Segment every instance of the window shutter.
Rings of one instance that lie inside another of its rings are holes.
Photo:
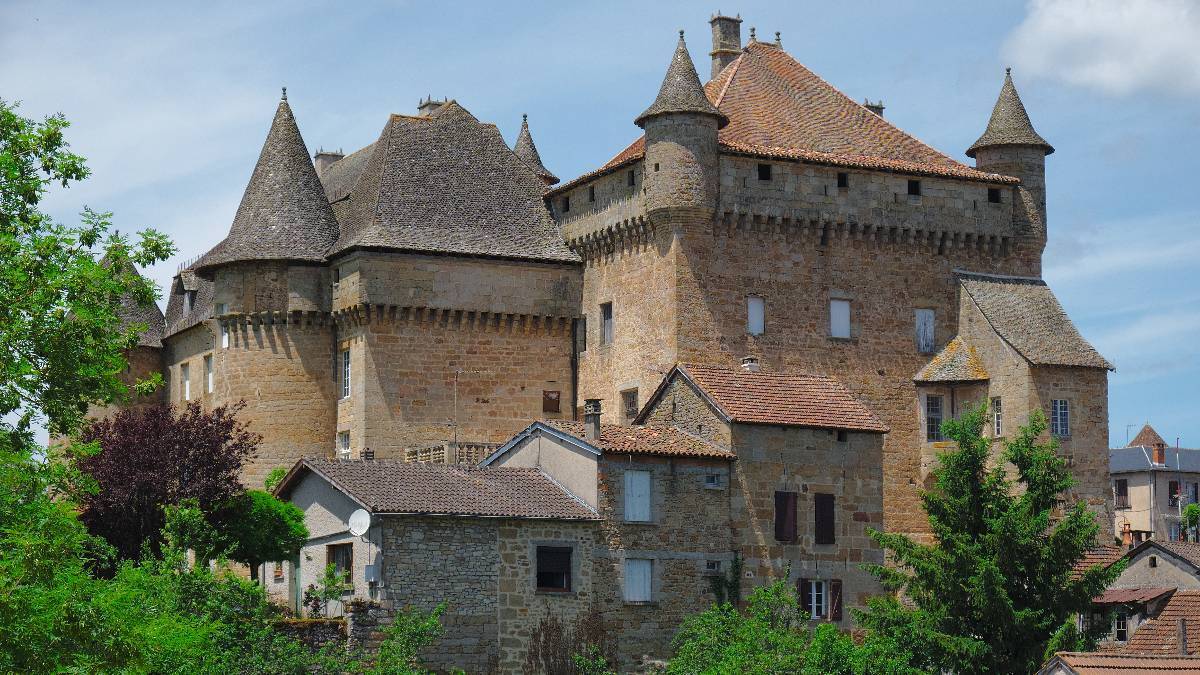
[[[832,621],[842,621],[842,582],[839,578],[829,581],[829,591],[830,595],[829,602],[829,616]]]
[[[796,493],[790,492],[776,491],[775,496],[775,539],[782,542],[793,542],[796,538]]]
[[[933,352],[935,343],[934,322],[935,315],[933,310],[929,309],[915,309],[916,339],[918,351],[922,353],[929,353]]]
[[[652,561],[647,559],[625,559],[625,600],[631,602],[648,602],[652,600]]]
[[[825,493],[818,493],[814,495],[815,535],[815,544],[823,545],[834,544],[836,540],[835,531],[835,500],[834,495]]]
[[[810,607],[812,599],[810,580],[803,578],[799,580],[800,598],[801,609],[806,612],[810,612]]]
[[[625,520],[643,522],[650,520],[650,473],[646,471],[625,471]]]
[[[847,300],[830,300],[830,333],[831,337],[840,338],[851,338],[850,319],[850,302]]]
[[[764,333],[765,329],[765,306],[763,297],[751,296],[747,296],[747,331],[752,335],[760,335]]]

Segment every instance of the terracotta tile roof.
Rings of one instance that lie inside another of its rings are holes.
[[[1092,599],[1093,604],[1144,604],[1176,590],[1174,587],[1149,587],[1145,588],[1109,589]]]
[[[327,248],[338,238],[338,223],[328,202],[289,105],[285,97],[279,104],[269,132],[227,237],[201,258],[192,268],[202,274],[211,267],[231,262],[268,259],[322,262]]]
[[[482,123],[456,102],[451,100],[426,117],[392,115],[374,144],[330,166],[326,173],[326,190],[335,202],[342,234],[328,252],[332,256],[356,247],[565,262],[578,262],[579,258],[567,248],[542,199],[546,185],[532,167],[508,148],[496,126]]]
[[[668,381],[678,373],[688,378],[721,412],[727,421],[735,423],[766,424],[885,433],[890,430],[875,414],[836,379],[819,375],[791,373],[752,372],[737,368],[695,364],[681,364],[671,371],[651,400],[657,397]],[[642,414],[650,408],[648,403]]]
[[[965,153],[970,157],[975,157],[978,149],[1004,145],[1020,145],[1041,147],[1047,155],[1054,152],[1054,148],[1041,137],[1034,129],[1024,106],[1013,84],[1010,70],[1006,69],[1004,82],[985,132]]]
[[[1173,675],[1194,674],[1200,671],[1200,657],[1168,656],[1147,656],[1108,652],[1100,653],[1059,652],[1052,657],[1040,672],[1045,673],[1052,672],[1051,667],[1057,664],[1062,664],[1078,675],[1096,675],[1150,673],[1161,675]]]
[[[1147,422],[1136,436],[1132,440],[1127,447],[1132,447],[1141,446],[1152,447],[1156,445],[1167,445],[1160,435]]]
[[[1072,577],[1077,579],[1088,569],[1094,566],[1106,567],[1120,560],[1127,552],[1128,548],[1117,546],[1099,546],[1088,551],[1083,558],[1074,565]]]
[[[646,119],[659,115],[673,113],[697,113],[717,117],[719,126],[724,126],[729,120],[709,100],[699,78],[685,44],[683,31],[681,29],[676,49],[655,101],[634,122],[639,126],[644,128]]]
[[[523,114],[521,128],[513,149],[514,153],[528,164],[532,170],[550,185],[558,183],[559,179],[544,166],[537,149],[532,139],[527,120],[527,115]]]
[[[913,377],[914,382],[960,382],[989,380],[989,375],[974,347],[965,343],[960,336],[956,336]]]
[[[1177,555],[1196,567],[1200,570],[1200,543],[1194,542],[1170,541],[1162,541],[1154,540],[1158,546]]]
[[[707,98],[730,122],[717,134],[723,151],[847,167],[966,179],[997,183],[1020,183],[1016,178],[977,170],[957,161],[909,135],[850,98],[792,58],[778,45],[751,41],[739,56],[703,87]],[[600,168],[556,188],[555,194],[644,157],[644,140],[641,136]]]
[[[1126,643],[1124,652],[1134,654],[1177,654],[1179,650],[1178,639],[1178,619],[1183,618],[1187,620],[1187,641],[1189,654],[1195,654],[1200,648],[1200,590],[1177,590],[1168,600],[1157,616],[1141,624]],[[1191,672],[1200,672],[1200,660],[1196,660],[1195,669]]]
[[[276,494],[285,495],[305,471],[315,472],[375,513],[422,514],[570,520],[598,520],[596,513],[536,468],[497,467],[487,468],[390,460],[331,460],[306,458],[299,460],[276,490]]]
[[[996,333],[1033,365],[1056,365],[1115,369],[1080,334],[1044,280],[1033,278],[1000,276],[958,271],[961,286],[979,308]]]
[[[602,423],[600,438],[596,440],[586,440],[584,423],[565,420],[542,420],[541,423],[565,432],[590,444],[604,452],[669,456],[711,458],[732,460],[737,458],[734,453],[674,427],[668,426],[625,426]]]

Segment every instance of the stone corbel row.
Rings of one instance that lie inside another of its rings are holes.
[[[257,328],[262,326],[285,325],[296,327],[322,327],[328,325],[330,321],[330,312],[314,310],[296,310],[290,311],[276,310],[259,312],[241,313],[228,313],[220,316],[214,317],[220,325],[232,328],[245,327]]]
[[[572,318],[561,316],[535,315],[522,313],[503,313],[460,309],[402,306],[363,303],[331,313],[333,320],[340,329],[364,326],[374,323],[381,324],[413,323],[459,330],[511,334],[565,336],[570,334]]]
[[[615,224],[588,233],[567,241],[569,248],[584,258],[585,262],[591,263],[600,258],[620,252],[624,253],[637,252],[648,246],[653,237],[654,227],[648,218],[639,216],[623,220]]]

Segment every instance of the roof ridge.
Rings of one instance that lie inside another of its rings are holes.
[[[717,96],[717,100],[712,103],[719,109],[721,104],[724,99],[725,95],[738,73],[741,62],[746,53],[745,48],[742,53],[730,64],[726,67],[732,68],[729,75]],[[718,72],[718,77],[721,75]]]
[[[1049,286],[1042,277],[1011,275],[1007,275],[972,271],[957,268],[951,271],[956,275],[962,277],[972,277],[990,280],[1011,281],[1023,281],[1033,283],[1037,285]]]

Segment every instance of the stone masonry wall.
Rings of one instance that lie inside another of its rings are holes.
[[[647,425],[662,424],[671,425],[725,448],[732,448],[732,436],[730,426],[723,421],[709,403],[705,400],[681,377],[676,376],[666,387],[657,402],[648,413],[646,421]]]

